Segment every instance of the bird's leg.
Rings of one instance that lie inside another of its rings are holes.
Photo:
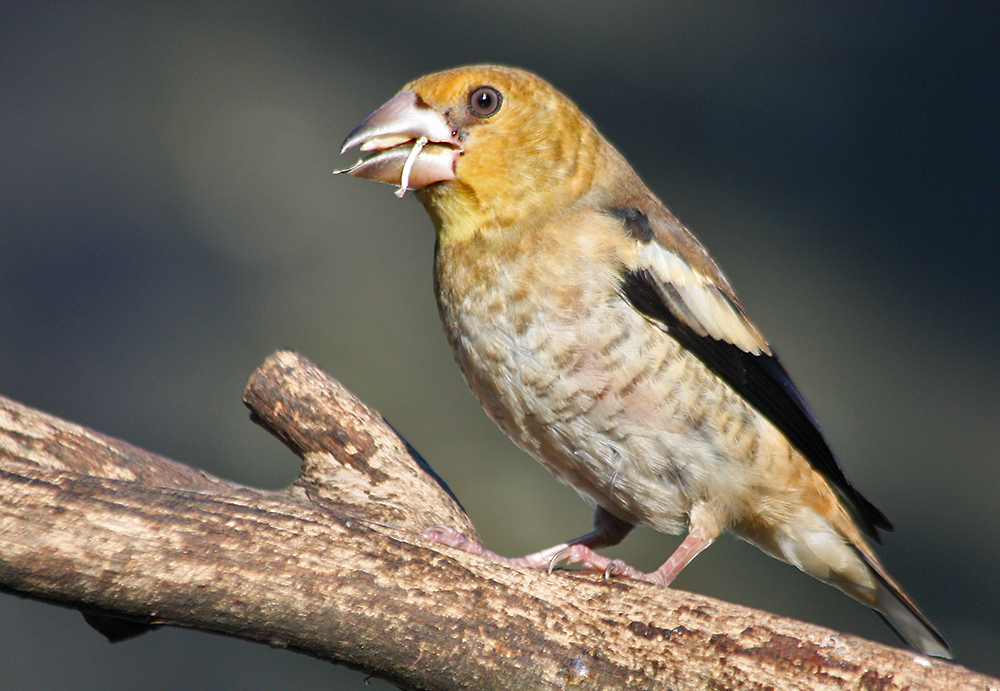
[[[655,571],[644,575],[642,579],[659,585],[669,586],[676,577],[696,556],[713,542],[715,538],[706,538],[694,529],[686,537],[666,562]]]
[[[557,563],[562,562],[579,565],[584,569],[602,571],[606,576],[615,574],[628,575],[633,569],[620,560],[613,560],[596,553],[595,549],[619,544],[633,528],[634,524],[618,518],[601,507],[596,506],[593,518],[593,531],[562,544],[523,558],[538,564],[535,568],[546,568],[551,572]]]
[[[470,540],[451,527],[438,526],[425,531],[422,536],[426,539],[443,544],[502,563],[516,567],[552,570],[558,562],[580,564],[583,568],[607,572],[612,568],[612,575],[630,576],[634,573],[643,575],[620,560],[612,560],[595,553],[594,549],[618,544],[633,528],[634,524],[619,519],[598,506],[594,515],[594,529],[585,535],[526,556],[513,558],[501,556]]]
[[[443,544],[511,566],[525,568],[553,570],[556,564],[562,562],[580,565],[583,569],[602,572],[607,580],[613,577],[623,577],[668,587],[679,573],[702,551],[714,542],[715,536],[707,537],[705,531],[693,528],[667,561],[655,571],[647,573],[639,570],[619,559],[612,559],[594,552],[596,548],[616,545],[630,532],[634,525],[617,518],[598,506],[594,518],[594,530],[582,536],[526,556],[514,558],[504,557],[467,538],[453,528],[440,526],[425,531],[422,536],[426,539]]]
[[[657,570],[649,573],[643,572],[619,559],[611,559],[593,552],[592,547],[605,545],[595,542],[586,542],[595,533],[591,533],[566,544],[564,549],[551,555],[551,563],[562,561],[580,564],[584,569],[602,571],[606,580],[615,577],[623,577],[652,583],[663,586],[669,586],[676,577],[696,556],[713,542],[714,538],[706,538],[697,532],[691,532],[665,563]],[[529,557],[546,556],[559,548],[558,546]]]
[[[557,545],[542,551],[522,557],[513,558],[505,557],[485,548],[482,544],[469,539],[464,535],[450,526],[435,526],[426,531],[420,536],[427,540],[452,547],[474,555],[480,556],[499,563],[517,567],[537,569],[551,569],[552,565],[568,550],[579,541],[590,541],[595,533],[590,533],[575,540]]]
[[[695,504],[689,515],[689,531],[687,536],[663,565],[653,572],[643,573],[621,562],[617,564],[611,563],[605,573],[606,577],[620,575],[668,587],[680,572],[702,551],[714,542],[721,532],[719,522],[715,515],[706,504]]]

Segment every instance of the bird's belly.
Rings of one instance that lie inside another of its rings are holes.
[[[571,317],[537,310],[530,319],[509,318],[511,311],[494,312],[487,320],[468,313],[455,319],[450,341],[468,382],[490,415],[507,434],[561,480],[618,517],[631,522],[642,522],[667,533],[684,531],[692,504],[727,492],[726,485],[751,483],[749,462],[756,440],[756,416],[727,387],[670,337],[635,312],[611,306]]]

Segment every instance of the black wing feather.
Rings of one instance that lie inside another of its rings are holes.
[[[892,530],[892,526],[883,513],[856,490],[841,469],[821,433],[820,425],[776,356],[765,353],[755,354],[747,352],[729,342],[698,334],[671,307],[671,301],[664,299],[663,290],[671,290],[672,286],[660,284],[646,269],[635,271],[625,271],[623,279],[623,293],[636,309],[664,326],[669,334],[730,385],[781,430],[796,448],[800,450],[818,471],[831,481],[852,509],[867,533],[878,541],[877,529]]]

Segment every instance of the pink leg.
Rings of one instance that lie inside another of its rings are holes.
[[[618,576],[652,583],[666,587],[670,585],[676,577],[696,556],[713,542],[714,538],[704,538],[697,532],[691,532],[665,563],[654,572],[645,573],[618,559],[610,559],[594,552],[588,544],[575,541],[566,545],[564,550],[553,555],[552,560],[580,564],[584,569],[602,571],[607,579]],[[539,554],[545,554],[557,549],[558,546]]]
[[[563,561],[582,564],[586,568],[592,568],[596,570],[604,570],[604,565],[612,561],[595,553],[592,548],[605,546],[609,544],[600,533],[595,531],[575,539],[526,556],[513,558],[501,556],[470,540],[453,528],[445,526],[437,526],[424,532],[422,537],[431,541],[443,544],[501,563],[516,567],[552,570],[557,562]]]
[[[468,539],[453,528],[440,526],[428,530],[421,536],[426,539],[443,544],[505,564],[516,567],[552,570],[557,563],[563,561],[574,564],[581,564],[584,568],[606,572],[614,564],[616,574],[629,575],[629,567],[622,562],[610,560],[595,553],[593,549],[618,544],[633,529],[634,524],[616,517],[600,507],[596,507],[593,521],[594,529],[583,536],[524,557],[512,558],[503,557]]]
[[[602,571],[606,578],[618,576],[644,581],[664,586],[668,586],[689,562],[713,542],[715,538],[705,538],[696,531],[691,532],[665,563],[657,570],[647,574],[617,559],[610,559],[596,553],[593,548],[617,544],[623,534],[628,532],[631,526],[622,533],[609,535],[606,531],[596,530],[578,538],[523,557],[515,558],[503,557],[468,539],[452,528],[438,527],[430,529],[422,535],[425,539],[444,544],[515,567],[551,570],[559,562],[578,564],[584,569]]]
[[[676,577],[696,556],[713,542],[715,538],[705,538],[696,531],[691,531],[666,562],[654,572],[645,575],[644,580],[664,586],[669,586]]]

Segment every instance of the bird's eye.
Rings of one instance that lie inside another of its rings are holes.
[[[490,117],[498,112],[502,103],[502,95],[495,88],[488,86],[480,86],[472,91],[469,98],[469,108],[472,113],[479,117]]]

